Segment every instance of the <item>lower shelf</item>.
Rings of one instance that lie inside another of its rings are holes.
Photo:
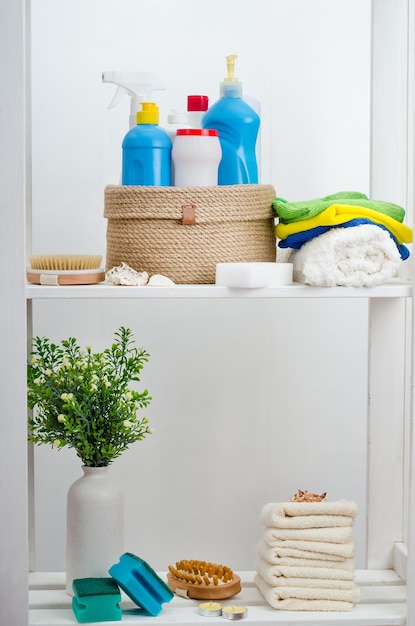
[[[310,612],[291,612],[275,610],[268,606],[256,588],[253,581],[254,572],[238,572],[242,582],[242,591],[232,599],[223,602],[223,604],[236,604],[248,607],[248,616],[243,623],[252,625],[261,624],[275,624],[313,626],[324,623],[333,626],[349,625],[362,626],[404,626],[406,622],[406,586],[400,577],[392,570],[357,570],[356,579],[361,591],[361,601],[349,612],[334,613]],[[68,626],[78,624],[71,608],[71,599],[64,590],[65,574],[31,573],[29,579],[30,583],[29,606],[29,626]],[[147,617],[139,615],[132,602],[124,594],[121,606],[123,613],[122,622],[130,625],[153,626],[191,625],[220,626],[223,622],[222,618],[215,617],[211,618],[200,616],[198,612],[199,601],[181,598],[176,595],[171,602],[164,605],[161,614],[156,617]],[[96,626],[105,626],[109,622],[98,622]],[[166,573],[158,573],[162,578],[166,579]]]

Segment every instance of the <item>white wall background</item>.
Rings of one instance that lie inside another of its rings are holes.
[[[219,83],[226,74],[225,56],[230,53],[238,54],[236,70],[246,93],[259,99],[262,106],[262,180],[274,185],[278,194],[291,200],[315,197],[343,189],[369,190],[370,118],[370,0],[256,0],[254,11],[249,0],[211,0],[208,5],[198,0],[113,1],[109,0],[34,0],[32,10],[33,32],[33,201],[34,205],[33,252],[84,252],[94,250],[105,253],[105,221],[102,216],[104,185],[118,183],[121,166],[121,141],[128,128],[129,102],[127,96],[117,108],[106,110],[116,88],[101,82],[102,70],[150,71],[165,79],[167,90],[154,94],[160,107],[160,120],[165,122],[170,109],[185,109],[187,94],[197,92],[207,93],[212,103],[219,95]]]
[[[367,304],[363,301],[254,301],[36,302],[34,308],[34,332],[57,340],[73,334],[98,350],[108,343],[119,324],[129,325],[152,357],[142,376],[154,399],[147,412],[156,431],[152,437],[136,445],[113,465],[113,472],[126,492],[126,549],[140,555],[158,570],[183,557],[225,562],[235,569],[252,569],[260,532],[258,513],[265,502],[289,498],[298,488],[329,492],[330,499],[345,498],[356,500],[361,510],[356,525],[358,567],[364,564],[365,548],[367,356]],[[32,3],[33,159],[33,252],[105,252],[105,221],[102,216],[104,185],[118,182],[121,163],[121,142],[128,125],[129,104],[126,98],[116,109],[106,110],[115,88],[101,83],[102,70],[152,71],[166,79],[167,91],[155,94],[164,121],[170,108],[185,108],[187,93],[203,92],[214,102],[225,71],[225,54],[238,53],[237,72],[247,94],[256,96],[262,103],[262,182],[273,183],[278,194],[295,201],[348,189],[370,192],[370,104],[371,0],[256,0],[255,9],[245,0],[211,0],[210,4],[186,0],[60,1],[36,0]],[[68,487],[80,474],[79,462],[72,451],[57,452],[44,447],[35,449],[37,570],[64,570],[65,502]]]

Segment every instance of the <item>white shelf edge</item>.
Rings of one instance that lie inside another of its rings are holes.
[[[52,286],[26,285],[26,300],[49,299],[153,299],[176,298],[218,298],[222,299],[233,298],[394,298],[406,298],[411,296],[411,282],[407,280],[394,280],[376,287],[365,288],[347,287],[314,287],[297,283],[286,286],[259,288],[231,288],[214,285],[176,285],[172,287],[138,287],[116,286],[105,283],[90,285]]]

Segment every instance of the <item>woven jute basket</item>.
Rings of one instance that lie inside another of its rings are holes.
[[[276,196],[272,185],[237,185],[210,187],[177,187],[113,186],[105,187],[105,203],[104,216],[108,219],[107,232],[106,271],[124,262],[138,271],[145,271],[151,274],[163,274],[179,284],[206,284],[215,282],[216,264],[228,262],[270,262],[276,260],[276,243],[272,202]]]

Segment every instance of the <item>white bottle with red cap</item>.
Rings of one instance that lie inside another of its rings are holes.
[[[188,95],[187,100],[187,104],[188,120],[190,125],[194,128],[202,128],[202,118],[208,108],[208,96],[204,95]]]
[[[222,156],[222,152],[217,129],[186,128],[177,130],[172,150],[172,159],[174,166],[173,186],[179,187],[217,186],[218,182],[218,169]]]
[[[163,127],[169,135],[172,142],[173,143],[176,136],[176,131],[181,128],[190,128],[194,127],[189,123],[188,115],[187,112],[181,111],[172,110],[167,117],[167,124]]]

